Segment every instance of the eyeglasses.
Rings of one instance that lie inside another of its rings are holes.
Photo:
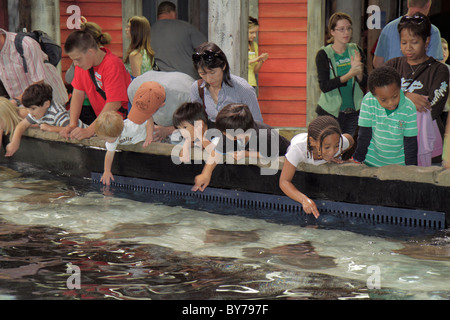
[[[418,25],[422,24],[425,20],[425,17],[423,16],[418,15],[415,15],[411,16],[403,16],[400,21],[400,24],[402,24],[410,21]]]
[[[346,31],[351,32],[353,31],[353,27],[348,27],[346,28],[335,29],[333,30],[337,31],[341,33],[344,33]]]
[[[192,57],[193,62],[197,64],[198,63],[202,60],[208,65],[212,64],[217,60],[215,59],[220,57],[219,54],[214,52],[210,50],[209,50],[202,53],[198,53],[198,52],[193,54]]]

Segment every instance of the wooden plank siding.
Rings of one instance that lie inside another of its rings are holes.
[[[67,13],[67,8],[71,5],[76,5],[80,7],[82,16],[86,17],[87,20],[98,24],[102,28],[103,32],[106,32],[110,34],[112,38],[112,43],[106,46],[109,49],[116,55],[123,59],[122,7],[122,0],[103,0],[91,1],[87,0],[63,1],[60,2],[60,14],[61,42],[63,48],[66,39],[73,30],[68,30],[66,23],[70,15]],[[63,75],[63,80],[65,77],[65,73],[72,63],[71,59],[63,52],[61,67]]]
[[[0,28],[7,30],[9,29],[9,25],[8,6],[8,1],[6,0],[0,0]]]
[[[270,56],[261,69],[259,75],[259,101],[264,120],[268,124],[275,127],[306,127],[306,123],[307,51],[307,0],[259,0],[259,22],[260,26],[259,41],[260,53],[268,52]]]

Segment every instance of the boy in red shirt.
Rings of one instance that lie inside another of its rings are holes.
[[[127,88],[132,80],[123,63],[117,56],[113,55],[109,49],[103,48],[99,48],[94,38],[89,33],[82,31],[75,31],[68,36],[64,47],[65,51],[72,60],[75,66],[75,75],[72,83],[73,91],[70,107],[70,125],[60,132],[61,136],[78,140],[86,139],[92,137],[95,133],[95,122],[91,124],[88,128],[77,128],[77,124],[82,110],[84,98],[86,94],[97,117],[103,112],[110,111],[116,111],[123,114],[124,118],[127,112],[128,104]]]

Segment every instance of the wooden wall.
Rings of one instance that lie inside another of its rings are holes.
[[[264,64],[259,74],[259,100],[264,120],[268,124],[275,127],[306,127],[307,77],[307,21],[308,9],[307,0],[259,0],[259,20],[260,26],[259,39],[260,53],[268,51],[270,58]]]
[[[8,31],[9,22],[8,17],[8,1],[6,0],[0,0],[0,28],[1,28]]]
[[[102,28],[103,32],[109,33],[112,37],[112,43],[106,46],[108,48],[116,55],[121,58],[123,57],[122,12],[122,0],[99,0],[95,1],[83,0],[70,1],[60,1],[61,25],[61,39],[62,47],[64,47],[65,40],[73,30],[68,30],[66,23],[69,16],[66,9],[71,5],[76,5],[80,7],[82,16],[86,17],[88,21],[95,22]],[[72,62],[68,56],[63,51],[63,56],[61,64],[64,79],[65,75],[65,71],[69,68]]]

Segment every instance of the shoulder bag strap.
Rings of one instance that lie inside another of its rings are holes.
[[[199,93],[200,97],[202,100],[204,108],[206,109],[205,98],[205,94],[203,86],[202,88],[201,85],[203,80],[197,80],[198,88]]]
[[[15,47],[19,54],[22,59],[24,71],[26,73],[28,73],[28,69],[26,60],[24,56],[24,52],[23,45],[24,34],[22,33],[17,33],[15,39]]]
[[[406,92],[411,86],[425,70],[429,68],[436,60],[433,61],[428,63],[428,65],[420,70],[420,72],[415,75],[413,79],[408,86],[404,91]]]
[[[99,87],[95,77],[95,73],[93,68],[89,69],[89,72],[91,79],[93,82],[97,92],[100,94],[105,101],[107,100],[106,93]]]
[[[96,90],[102,97],[106,102],[107,98],[105,91],[100,88],[95,78],[95,72],[93,68],[93,66],[89,71],[90,76],[96,88]],[[127,114],[127,110],[123,107],[121,107],[118,111],[118,112],[123,114],[124,116]]]

